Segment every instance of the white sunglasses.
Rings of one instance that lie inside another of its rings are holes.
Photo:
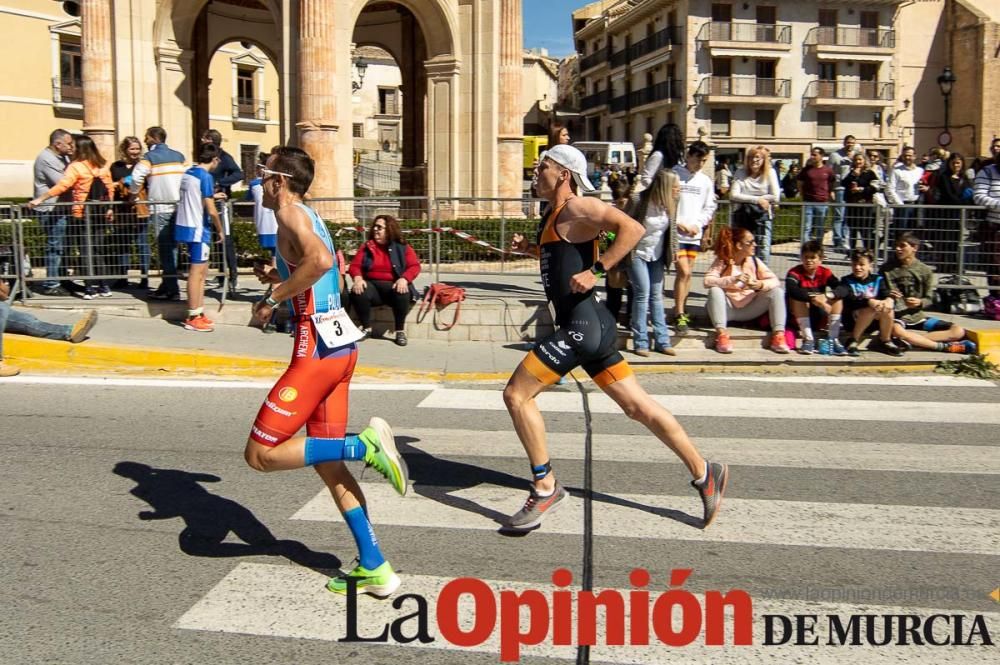
[[[265,175],[277,175],[291,178],[294,177],[290,174],[283,172],[276,171],[268,169],[265,165],[261,164],[257,164],[257,170],[260,174]]]

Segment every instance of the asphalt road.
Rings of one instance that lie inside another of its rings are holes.
[[[245,435],[267,388],[202,385],[92,385],[40,383],[30,378],[0,383],[0,515],[5,536],[0,542],[0,662],[11,665],[45,663],[497,663],[496,636],[479,651],[447,645],[437,631],[432,599],[428,622],[436,641],[424,647],[337,642],[346,632],[345,600],[322,590],[325,579],[340,566],[351,567],[356,547],[309,469],[261,475],[243,464]],[[725,651],[725,662],[996,662],[997,647],[764,647],[759,636],[761,614],[931,614],[936,610],[969,616],[982,615],[994,642],[1000,639],[999,605],[989,598],[1000,569],[1000,423],[997,386],[912,377],[838,384],[823,378],[746,376],[640,378],[647,389],[675,407],[683,424],[707,455],[731,463],[732,484],[716,525],[699,529],[700,505],[682,466],[639,425],[607,409],[592,395],[595,460],[595,586],[628,590],[631,569],[648,569],[653,596],[667,590],[671,569],[694,569],[683,588],[701,598],[705,591],[743,589],[754,599],[755,645]],[[545,413],[556,473],[575,495],[570,505],[525,538],[497,534],[494,517],[517,509],[526,495],[527,465],[499,399],[500,385],[434,386],[387,390],[365,385],[352,393],[350,427],[354,432],[376,413],[391,421],[411,471],[414,492],[401,500],[390,496],[380,477],[359,467],[380,543],[410,592],[433,598],[444,582],[467,576],[552,593],[552,571],[566,566],[579,584],[582,555],[583,417],[573,383],[555,389]],[[690,651],[638,647],[596,648],[592,662],[700,662],[707,658],[700,637]],[[390,619],[412,613],[417,601],[400,608],[362,597],[359,631],[375,636]],[[552,648],[548,636],[539,647],[525,647],[523,663],[566,662],[576,651]]]

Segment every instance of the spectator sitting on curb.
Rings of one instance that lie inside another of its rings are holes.
[[[99,319],[96,310],[90,310],[73,325],[61,325],[48,323],[41,321],[28,312],[11,307],[9,283],[0,280],[0,377],[9,377],[19,375],[20,370],[3,362],[3,334],[7,332],[49,339],[68,341],[74,343],[82,342]]]
[[[835,290],[835,296],[843,305],[843,321],[851,330],[851,335],[846,348],[847,354],[854,357],[859,356],[859,343],[877,321],[879,333],[879,350],[888,355],[898,357],[902,355],[902,349],[891,340],[892,333],[894,304],[885,279],[881,274],[873,273],[874,255],[871,250],[862,248],[853,250],[850,255],[851,273],[842,278]]]
[[[817,240],[809,240],[801,246],[801,263],[788,271],[785,282],[785,288],[788,298],[789,309],[796,322],[803,341],[799,350],[804,355],[816,353],[817,345],[813,332],[813,325],[820,327],[826,319],[829,327],[827,337],[831,345],[830,354],[841,356],[848,353],[839,340],[843,303],[827,291],[838,287],[838,281],[830,269],[822,265],[824,254],[821,242]]]
[[[912,233],[904,232],[896,239],[894,256],[882,267],[881,272],[888,284],[896,313],[896,319],[892,332],[907,346],[934,351],[971,354],[976,352],[976,344],[967,340],[963,341],[966,334],[965,329],[948,321],[926,316],[924,308],[930,306],[935,285],[934,275],[930,268],[916,257],[920,246],[920,239]]]
[[[371,335],[371,310],[372,306],[389,305],[393,310],[395,329],[395,343],[400,346],[406,346],[405,318],[418,295],[412,283],[420,273],[420,262],[411,246],[403,241],[402,234],[397,220],[392,215],[379,215],[374,218],[368,234],[367,241],[360,247],[349,268],[352,281],[350,301],[360,321],[363,332]]]
[[[785,338],[785,322],[786,318],[785,295],[778,279],[764,263],[755,257],[756,241],[750,231],[742,228],[734,229],[724,226],[720,230],[714,245],[715,260],[705,275],[704,286],[708,289],[707,308],[712,324],[716,331],[715,348],[720,354],[732,353],[732,347],[727,328],[728,320],[753,321],[765,313],[769,314],[772,330],[769,348],[776,353],[785,354],[790,353]]]

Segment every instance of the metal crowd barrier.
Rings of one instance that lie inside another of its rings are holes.
[[[183,278],[188,264],[185,248],[180,249],[176,270],[164,275],[153,217],[141,217],[121,203],[88,202],[51,204],[46,211],[31,210],[18,204],[0,202],[0,277],[14,282],[22,297],[52,280],[84,282],[84,286],[121,288],[122,280]],[[317,198],[307,201],[326,222],[347,261],[363,243],[372,220],[377,214],[391,214],[399,220],[406,241],[412,245],[427,272],[438,281],[441,271],[474,274],[532,274],[538,271],[537,259],[510,252],[511,237],[517,232],[534,239],[544,202],[531,198],[413,197],[374,197],[366,198]],[[840,275],[849,269],[846,253],[833,250],[832,232],[835,207],[843,205],[851,246],[872,248],[879,264],[889,258],[896,235],[911,230],[925,243],[918,256],[942,277],[950,276],[950,288],[985,289],[988,275],[1000,272],[994,239],[987,242],[980,228],[985,209],[975,206],[824,204],[783,201],[773,215],[769,246],[760,232],[758,253],[780,278],[798,262],[810,206],[825,207],[825,216],[814,218],[812,237],[823,240],[827,263]],[[222,207],[237,245],[237,265],[250,266],[252,258],[261,254],[256,244],[252,202],[228,201]],[[212,246],[208,278],[224,280],[218,298],[225,300],[230,270],[222,244]],[[737,211],[731,202],[720,199],[713,221],[714,230],[732,223]],[[711,252],[699,255],[694,271],[704,274],[713,258]],[[176,202],[139,202],[153,206],[173,206]],[[213,284],[206,284],[207,295],[214,294]]]

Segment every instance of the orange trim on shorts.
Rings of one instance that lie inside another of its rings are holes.
[[[561,377],[538,358],[532,350],[526,356],[522,362],[522,364],[528,372],[542,383],[546,385],[555,385]]]
[[[612,366],[603,370],[592,377],[594,381],[599,387],[603,388],[634,375],[632,369],[624,359]]]
[[[697,250],[681,249],[676,250],[676,258],[685,258],[693,260],[697,259],[699,253]]]

